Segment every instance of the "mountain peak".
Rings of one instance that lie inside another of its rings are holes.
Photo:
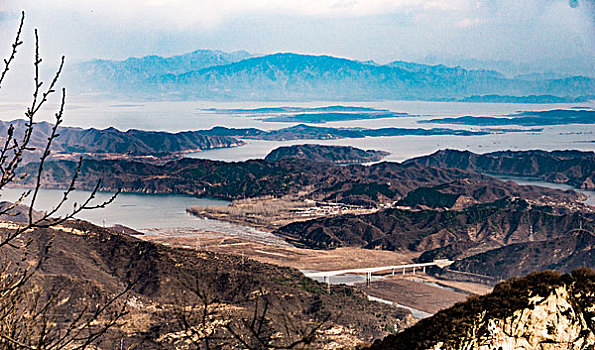
[[[119,95],[154,98],[156,95],[178,99],[271,100],[376,100],[380,99],[403,100],[456,100],[475,95],[523,95],[582,96],[591,94],[595,87],[595,79],[580,77],[571,77],[560,80],[531,81],[508,79],[498,72],[487,70],[469,70],[459,67],[448,67],[441,64],[432,66],[413,62],[396,61],[385,65],[379,65],[372,61],[363,62],[340,57],[282,52],[254,57],[245,51],[225,52],[216,50],[200,49],[187,54],[169,57],[149,56],[121,61],[89,61],[78,66],[78,71],[71,75],[76,79],[74,85],[85,91],[106,92]]]

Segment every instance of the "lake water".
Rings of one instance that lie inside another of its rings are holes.
[[[444,102],[397,101],[354,102],[344,103],[323,101],[295,103],[291,102],[213,102],[209,101],[149,102],[140,103],[125,101],[85,102],[70,99],[64,118],[64,125],[69,126],[104,128],[112,126],[122,130],[133,128],[148,130],[176,131],[206,129],[216,126],[238,127],[252,127],[268,130],[292,126],[299,123],[272,123],[260,121],[258,116],[240,115],[208,112],[203,109],[212,108],[223,109],[292,106],[309,107],[335,105],[344,105],[382,108],[419,116],[335,122],[320,124],[310,124],[332,127],[356,127],[377,128],[386,127],[423,128],[442,127],[477,130],[479,128],[460,125],[436,125],[417,122],[433,118],[469,115],[480,116],[496,116],[530,110],[545,110],[576,107],[595,107],[595,101],[577,104],[495,104]],[[254,158],[262,158],[273,149],[283,145],[310,143],[337,145],[350,145],[366,149],[380,149],[391,153],[387,160],[400,161],[416,156],[428,154],[443,148],[465,149],[480,153],[501,150],[520,150],[537,149],[551,150],[564,149],[595,150],[595,125],[566,125],[560,126],[543,127],[543,133],[514,133],[479,136],[408,136],[329,140],[303,140],[282,142],[247,140],[247,145],[237,148],[211,150],[191,155],[192,157],[231,161],[239,161]],[[11,102],[1,102],[0,107],[0,120],[11,120],[22,116],[25,103]],[[51,119],[53,106],[49,105],[41,119]],[[530,128],[517,127],[525,130]]]
[[[100,226],[111,226],[119,224],[132,228],[140,232],[154,235],[181,236],[199,236],[207,232],[217,232],[233,237],[239,237],[254,242],[281,246],[288,245],[284,240],[270,233],[259,230],[255,228],[223,221],[200,218],[187,213],[186,209],[192,206],[205,207],[227,205],[229,201],[172,194],[146,194],[120,193],[113,202],[104,208],[80,212],[75,218],[83,219]],[[41,189],[34,209],[44,211],[51,210],[62,196],[63,191],[54,189]],[[65,215],[75,202],[80,203],[86,199],[90,192],[77,190],[72,193],[68,202],[57,215]],[[16,201],[24,191],[22,189],[14,188],[5,188],[0,193],[0,201]],[[101,192],[97,194],[94,203],[99,204],[109,199],[113,194]]]
[[[234,232],[245,229],[243,226],[225,223],[215,220],[202,219],[186,213],[186,208],[193,206],[209,206],[228,205],[227,201],[181,195],[159,194],[142,194],[120,193],[113,203],[104,208],[87,211],[78,214],[77,218],[84,219],[101,226],[111,226],[115,224],[121,224],[142,231],[152,231],[156,229],[181,229],[188,228],[219,232]],[[42,189],[39,194],[35,209],[46,211],[52,209],[64,191],[52,189]],[[90,193],[86,191],[73,191],[71,199],[58,214],[63,215],[71,208],[74,202],[81,203]],[[7,201],[14,201],[18,199],[23,190],[15,188],[5,188],[0,193],[0,200]],[[100,203],[110,198],[112,194],[106,193],[98,193],[95,203]]]
[[[469,115],[503,115],[526,110],[545,110],[576,107],[576,104],[497,104],[401,101],[353,102],[345,103],[318,101],[319,102],[289,103],[184,101],[180,102],[147,102],[113,101],[89,102],[69,100],[64,118],[64,126],[70,126],[104,128],[112,126],[122,130],[131,129],[174,131],[206,129],[216,126],[239,127],[252,127],[269,130],[292,126],[298,123],[266,123],[253,116],[208,112],[203,109],[212,108],[223,109],[292,106],[309,107],[335,105],[344,105],[382,108],[418,116],[325,123],[321,125],[332,127],[363,127],[370,128],[393,127],[416,128],[447,127],[458,129],[478,129],[460,125],[437,125],[416,123],[429,118]],[[499,150],[556,149],[575,149],[591,151],[595,149],[595,125],[567,125],[547,127],[540,133],[514,133],[479,136],[409,136],[330,140],[302,140],[282,142],[247,140],[244,147],[211,150],[192,154],[191,157],[230,161],[238,161],[263,157],[275,148],[284,145],[311,143],[335,145],[349,145],[366,149],[377,149],[391,152],[385,160],[400,161],[446,148],[469,150],[480,153]],[[100,225],[111,225],[117,223],[141,230],[181,228],[197,228],[206,230],[235,232],[248,229],[241,226],[201,219],[186,214],[185,209],[193,205],[204,206],[225,204],[226,202],[179,195],[123,194],[110,207],[82,214],[78,216]],[[10,120],[21,117],[26,104],[17,102],[0,102],[0,120]],[[39,209],[48,209],[61,192],[56,190],[43,190]],[[515,181],[565,189],[569,187],[516,177]],[[1,195],[3,200],[15,200],[20,191],[6,188]],[[54,105],[48,104],[40,117],[51,120]],[[579,106],[595,107],[595,100]],[[590,196],[589,203],[594,204],[593,192],[584,192]],[[76,192],[80,200],[85,192]],[[100,194],[100,198],[106,198],[108,194]]]
[[[566,190],[573,190],[584,194],[587,198],[584,202],[589,205],[595,206],[595,191],[591,191],[579,189],[573,187],[565,184],[554,183],[543,181],[542,180],[528,177],[507,176],[503,175],[491,175],[499,179],[507,181],[507,180],[511,180],[521,185],[532,185],[546,187],[555,189]]]
[[[412,117],[390,118],[371,120],[361,120],[325,123],[325,126],[355,127],[359,126],[370,127],[405,126],[422,127],[415,120],[468,115],[479,116],[494,116],[514,113],[518,111],[564,109],[578,106],[595,108],[595,101],[577,104],[509,104],[407,101],[342,102],[332,101],[292,102],[253,102],[175,101],[143,102],[113,101],[90,102],[78,100],[74,97],[70,97],[67,102],[63,125],[70,126],[105,128],[112,126],[122,130],[132,129],[159,130],[173,132],[188,130],[205,129],[220,125],[231,127],[256,127],[262,129],[274,129],[294,125],[298,123],[261,122],[258,117],[245,115],[214,113],[203,110],[208,108],[227,109],[292,106],[301,107],[313,107],[334,105],[357,106],[387,109],[419,116],[419,118]],[[0,101],[0,120],[10,120],[23,117],[27,101]],[[51,121],[57,105],[55,100],[49,102],[39,115],[40,119]]]

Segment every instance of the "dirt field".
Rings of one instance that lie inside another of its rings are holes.
[[[466,300],[472,293],[468,290],[449,290],[437,285],[445,285],[442,280],[438,280],[426,275],[413,275],[409,274],[404,276],[387,277],[386,279],[372,282],[370,287],[359,286],[371,295],[433,314],[454,304]],[[466,288],[482,292],[474,294],[483,294],[492,291],[490,287],[479,285],[469,284]]]
[[[252,198],[233,201],[230,205],[225,206],[201,207],[190,207],[187,212],[197,216],[226,221],[247,225],[268,231],[273,231],[282,226],[297,221],[301,221],[313,219],[321,217],[344,214],[364,214],[376,211],[376,209],[368,209],[356,206],[342,204],[315,202],[315,201],[303,199],[305,192],[300,194],[284,196],[280,198],[266,197]]]
[[[270,234],[266,237],[232,236],[223,233],[194,231],[162,231],[157,234],[148,234],[138,237],[166,245],[238,255],[253,259],[261,262],[307,270],[325,271],[406,264],[413,262],[417,254],[355,248],[340,248],[332,250],[317,250],[297,248],[289,245],[281,239]],[[371,286],[357,285],[370,295],[427,312],[431,314],[465,300],[469,295],[489,293],[492,287],[479,284],[441,280],[428,275],[418,273],[414,275],[409,272],[404,276],[400,274],[372,282]]]
[[[168,245],[244,256],[258,261],[283,266],[293,267],[298,269],[323,271],[367,267],[394,265],[411,263],[418,254],[410,253],[403,253],[377,250],[368,250],[360,248],[341,248],[333,250],[321,250],[303,249],[281,244],[267,244],[237,237],[229,237],[222,233],[206,232],[196,232],[188,234],[178,233],[139,236],[139,238]]]

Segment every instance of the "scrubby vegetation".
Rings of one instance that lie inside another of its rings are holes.
[[[575,270],[570,274],[562,274],[550,271],[534,273],[522,278],[515,278],[498,284],[490,294],[483,296],[475,296],[448,309],[439,312],[430,318],[422,320],[410,328],[399,334],[387,336],[384,340],[375,342],[370,349],[400,349],[417,350],[430,349],[439,342],[443,344],[441,349],[459,349],[466,339],[469,339],[471,329],[475,331],[474,338],[478,339],[489,333],[487,320],[504,319],[521,310],[534,308],[531,298],[538,297],[543,298],[548,297],[556,288],[564,288],[568,290],[570,302],[575,312],[582,315],[587,324],[582,335],[586,337],[595,334],[595,326],[594,321],[595,311],[592,306],[595,305],[595,270],[583,268]]]

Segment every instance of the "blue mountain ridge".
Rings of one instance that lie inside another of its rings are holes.
[[[307,100],[378,100],[383,99],[454,100],[463,99],[470,96],[495,95],[515,96],[544,95],[570,99],[595,94],[595,79],[582,76],[565,77],[558,79],[529,79],[509,78],[494,70],[466,69],[441,65],[428,65],[399,61],[382,65],[323,55],[319,56],[290,53],[281,53],[259,56],[253,56],[243,51],[231,53],[207,50],[199,50],[188,54],[165,58],[157,56],[130,58],[124,61],[95,60],[79,64],[71,74],[73,87],[82,91],[92,91],[114,96],[149,98],[156,96],[167,99],[260,100],[264,101],[275,100],[284,101]]]

